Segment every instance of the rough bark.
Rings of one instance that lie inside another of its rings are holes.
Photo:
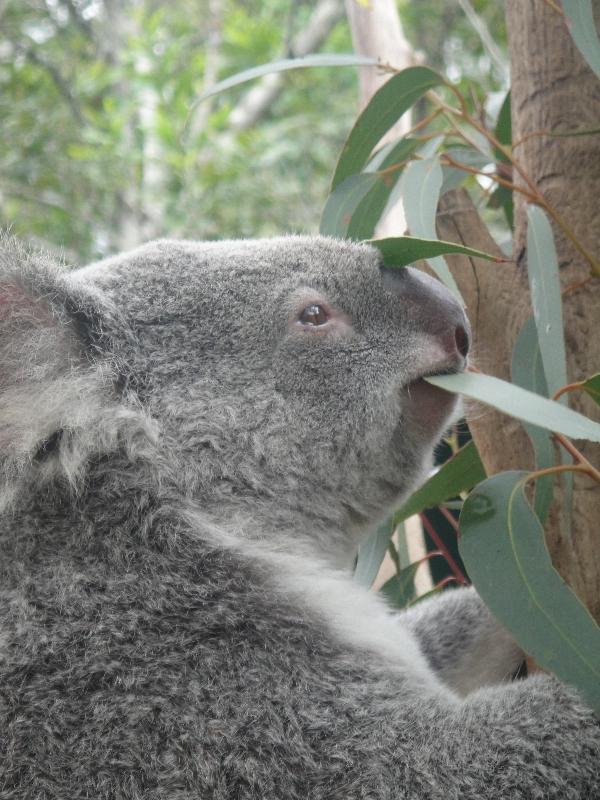
[[[533,136],[518,144],[527,134],[538,131],[570,131],[596,127],[600,118],[600,83],[574,46],[563,17],[542,0],[506,0],[512,75],[513,141],[517,143],[515,156],[551,204],[559,212],[578,239],[597,259],[600,255],[600,231],[597,202],[600,191],[600,140],[597,136],[565,137]],[[600,617],[600,487],[584,479],[575,481],[573,524],[570,538],[556,513],[549,539],[555,562],[596,616]],[[565,295],[564,308],[569,379],[578,380],[598,371],[600,367],[600,338],[597,334],[598,310],[600,306],[600,282],[597,278],[579,290]],[[563,287],[579,282],[590,274],[590,267],[559,228],[553,224]],[[526,209],[522,197],[516,197],[515,253],[518,271],[523,271],[526,258]],[[571,406],[599,418],[596,405],[584,397],[574,395]],[[596,464],[600,460],[600,447],[581,442],[581,451]]]
[[[510,44],[514,156],[579,239],[597,259],[600,254],[600,226],[598,222],[597,198],[600,193],[600,138],[592,136],[561,138],[528,134],[544,131],[565,131],[597,127],[600,116],[600,83],[574,47],[563,17],[543,0],[506,0]],[[494,266],[461,258],[449,258],[473,322],[476,360],[481,368],[506,379],[509,374],[510,353],[520,326],[531,312],[526,273],[526,203],[518,193],[515,197],[515,264]],[[564,498],[558,485],[547,535],[554,563],[594,614],[600,620],[600,488],[585,478],[574,478],[573,515],[570,536],[563,516]],[[579,289],[565,295],[563,304],[569,380],[580,380],[600,370],[600,338],[597,334],[598,310],[600,306],[600,281],[596,278]],[[488,472],[531,466],[531,451],[526,437],[514,421],[488,411],[480,418],[476,412],[470,424]],[[439,236],[489,250],[492,244],[465,192],[451,192],[441,200],[439,224]],[[590,267],[563,233],[553,224],[563,286],[572,285],[590,276]],[[597,406],[585,397],[572,396],[571,406],[599,419]],[[593,463],[600,463],[600,447],[582,442],[576,444]]]

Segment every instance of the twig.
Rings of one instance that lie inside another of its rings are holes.
[[[465,577],[462,573],[458,565],[437,533],[425,515],[422,512],[419,516],[423,525],[423,526],[437,548],[442,553],[454,575],[455,579],[459,582],[466,585],[467,581]]]

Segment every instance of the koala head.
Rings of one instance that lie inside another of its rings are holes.
[[[98,469],[136,473],[134,466],[142,457],[164,471],[182,499],[198,504],[209,517],[239,526],[245,536],[269,537],[283,546],[300,542],[339,562],[349,561],[361,537],[412,489],[429,464],[431,451],[455,410],[454,397],[423,382],[423,376],[463,369],[469,344],[469,328],[461,308],[443,286],[414,269],[386,269],[374,247],[319,237],[290,237],[270,240],[201,243],[163,240],[68,274],[41,266],[16,248],[7,248],[0,273],[1,382],[4,491],[10,494],[16,485],[39,486],[40,475],[69,484],[81,503],[99,489]]]

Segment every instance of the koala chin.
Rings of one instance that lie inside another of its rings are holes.
[[[457,410],[454,397],[429,385],[423,377],[464,369],[471,333],[461,307],[441,285],[414,269],[387,269],[373,247],[319,237],[289,237],[270,240],[216,242],[160,241],[75,271],[61,270],[7,238],[0,245],[0,795],[11,800],[359,800],[532,800],[600,798],[600,725],[575,692],[546,675],[510,681],[524,655],[470,589],[453,590],[398,615],[351,580],[358,544],[409,494],[430,466],[432,449]]]

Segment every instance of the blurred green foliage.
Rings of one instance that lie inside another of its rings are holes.
[[[172,0],[168,5],[156,0],[6,0],[0,7],[0,226],[9,227],[17,234],[64,250],[68,259],[80,263],[161,235],[200,238],[265,235],[316,230],[337,153],[357,113],[357,70],[350,68],[300,70],[284,75],[285,89],[256,124],[238,131],[231,124],[231,115],[252,86],[244,86],[197,105],[193,104],[207,84],[249,67],[288,55],[290,41],[306,25],[315,4],[294,0]],[[428,53],[428,63],[460,75],[481,67],[487,57],[479,38],[454,0],[442,3],[401,0],[400,5],[407,31],[415,47]],[[342,18],[319,49],[329,52],[352,52],[348,25]],[[474,3],[489,24],[500,24],[501,11],[490,1]],[[487,89],[500,85],[491,69]]]

